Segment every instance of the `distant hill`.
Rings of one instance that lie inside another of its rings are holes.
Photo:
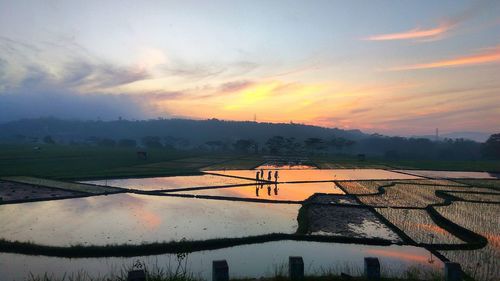
[[[484,142],[488,139],[491,134],[490,133],[476,132],[450,132],[452,133],[440,134],[439,137],[441,139],[447,138],[452,139],[461,139],[459,138],[471,140],[479,142]],[[418,137],[425,138],[432,140],[433,140],[437,139],[435,135],[426,135],[422,136],[418,136]]]
[[[95,121],[65,120],[53,118],[41,118],[37,119],[26,119],[0,124],[0,139],[5,140],[42,138],[48,135],[61,142],[80,141],[93,137],[113,139],[117,140],[126,138],[139,140],[146,136],[157,136],[163,138],[180,138],[188,140],[193,145],[215,140],[222,140],[233,141],[237,139],[253,139],[262,143],[272,136],[294,137],[300,140],[311,137],[329,139],[335,136],[355,140],[364,139],[369,136],[358,130],[346,130],[299,124],[275,123],[260,123],[244,121],[224,121],[215,119],[205,120],[173,119],[165,119],[133,121],[126,120],[106,121]]]

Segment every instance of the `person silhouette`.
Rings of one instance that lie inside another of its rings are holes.
[[[277,197],[278,193],[279,189],[278,190],[278,185],[279,184],[275,183],[274,191],[274,195],[276,195]]]
[[[260,186],[256,185],[256,190],[255,188],[256,196],[257,197],[259,197],[259,187]]]
[[[271,181],[272,179],[272,172],[270,169],[268,172],[268,181]]]
[[[277,169],[274,174],[275,181],[277,184],[279,176],[278,171]]]
[[[268,185],[267,188],[268,192],[268,196],[271,196],[271,185]]]

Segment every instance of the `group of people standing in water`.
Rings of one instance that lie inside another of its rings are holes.
[[[263,169],[262,169],[256,172],[256,180],[257,182],[266,180],[264,176],[264,174],[265,174]],[[269,170],[267,174],[267,181],[269,182],[273,181],[272,172],[272,170]],[[279,178],[279,173],[277,169],[274,173],[274,182],[277,183]]]
[[[274,195],[278,195],[278,190],[279,192],[278,185],[279,174],[278,170],[274,171],[274,181],[273,178],[273,174],[272,170],[269,170],[267,174],[267,190],[268,196],[271,196],[271,183],[269,182],[274,182]],[[265,176],[264,170],[260,168],[260,170],[256,172],[256,196],[259,197],[259,190],[264,187],[264,181],[266,181]]]

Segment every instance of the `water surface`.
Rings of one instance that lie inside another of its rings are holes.
[[[368,256],[374,256],[380,259],[382,273],[393,275],[400,275],[410,267],[416,266],[431,270],[441,270],[443,263],[433,257],[429,264],[430,254],[426,249],[409,246],[370,246],[350,244],[324,243],[299,241],[280,241],[238,246],[216,250],[195,252],[188,255],[188,267],[191,273],[207,280],[211,280],[211,268],[213,260],[226,259],[229,266],[230,278],[243,277],[250,277],[254,278],[274,276],[274,270],[284,265],[284,273],[287,274],[288,256],[303,256],[306,275],[320,274],[325,270],[348,272],[355,275],[360,275],[363,270],[363,257]],[[166,270],[168,263],[172,267],[177,265],[176,256],[171,254],[153,256],[126,258],[81,258],[73,259],[0,253],[0,275],[6,280],[23,280],[31,272],[35,274],[42,274],[46,272],[56,272],[59,277],[65,272],[69,274],[84,270],[92,276],[100,276],[119,271],[123,265],[132,265],[137,259],[149,265],[157,264]]]
[[[101,196],[0,206],[0,220],[2,224],[0,231],[0,238],[9,240],[30,241],[39,244],[64,246],[78,244],[93,244],[98,245],[127,243],[134,244],[148,242],[180,240],[184,238],[191,240],[204,240],[214,238],[242,237],[272,233],[295,233],[298,225],[296,220],[300,204],[271,204],[187,198],[125,194]]]
[[[333,182],[320,182],[316,183],[301,183],[279,184],[262,184],[247,186],[224,188],[215,188],[199,190],[172,192],[177,193],[197,195],[220,196],[225,197],[248,198],[259,199],[278,200],[303,201],[316,193],[344,194],[344,192],[337,187]]]
[[[254,182],[242,179],[212,175],[198,175],[196,176],[184,176],[162,177],[140,178],[117,179],[113,179],[89,181],[84,181],[81,183],[85,183],[111,186],[123,188],[143,190],[164,190],[184,188],[198,187],[221,186],[229,185],[250,184]]]
[[[314,169],[310,170],[279,170],[279,182],[286,182],[309,181],[322,181],[345,180],[361,180],[374,179],[378,180],[387,179],[418,179],[420,177],[378,169]],[[221,175],[236,176],[251,179],[255,179],[257,170],[220,170],[216,171],[209,171]],[[268,170],[265,170],[265,179],[267,179],[267,174]],[[274,171],[272,171],[272,180],[274,180]]]

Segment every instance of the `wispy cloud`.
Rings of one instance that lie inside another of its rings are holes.
[[[419,70],[420,69],[447,68],[465,66],[478,65],[492,63],[496,63],[500,62],[500,45],[490,48],[483,49],[475,54],[462,56],[449,59],[435,61],[431,62],[395,67],[388,69],[390,71]]]
[[[449,23],[445,23],[438,26],[439,27],[425,29],[421,28],[417,28],[406,31],[395,33],[383,34],[375,35],[364,38],[364,40],[375,41],[399,40],[420,39],[433,39],[437,38],[452,29],[454,25]]]
[[[435,27],[427,28],[417,27],[410,30],[393,33],[378,34],[363,38],[364,40],[375,41],[404,40],[430,41],[443,38],[448,33],[464,22],[486,10],[493,5],[495,1],[489,0],[487,1],[477,1],[461,12],[450,17],[439,20],[440,24]]]

